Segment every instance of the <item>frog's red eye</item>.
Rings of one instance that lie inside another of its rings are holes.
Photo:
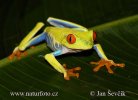
[[[68,43],[72,44],[76,42],[76,38],[73,34],[69,34],[67,37],[67,39]]]
[[[97,35],[97,34],[94,30],[93,32],[93,39],[95,42]]]

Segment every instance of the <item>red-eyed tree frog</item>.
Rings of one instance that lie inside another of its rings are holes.
[[[44,23],[40,22],[39,21],[33,29],[21,42],[13,51],[13,52],[9,57],[10,60],[12,60],[15,56],[19,58],[22,54],[26,54],[25,53],[24,51],[28,48],[37,44],[43,41],[45,41],[46,42],[48,47],[54,52],[47,54],[44,56],[45,60],[47,60],[49,64],[55,68],[58,72],[63,73],[64,77],[64,79],[69,80],[70,80],[70,76],[79,77],[79,73],[74,72],[80,70],[82,69],[80,67],[76,67],[72,69],[67,69],[66,64],[62,65],[57,61],[55,57],[64,54],[71,53],[75,53],[80,52],[85,50],[94,49],[97,53],[101,59],[100,61],[96,62],[90,62],[90,64],[94,64],[98,65],[92,70],[95,72],[97,72],[101,67],[105,65],[109,73],[113,73],[113,72],[110,67],[113,65],[114,66],[124,67],[126,65],[124,64],[117,64],[112,61],[114,60],[109,60],[106,56],[100,44],[95,44],[94,42],[96,39],[96,32],[95,32],[75,23],[59,19],[50,17],[46,20],[53,26],[49,26],[45,28],[43,32],[37,36],[34,35],[44,26]]]

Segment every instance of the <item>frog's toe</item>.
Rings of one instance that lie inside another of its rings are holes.
[[[108,73],[113,74],[114,73],[111,68],[112,67],[107,65],[106,67],[108,71]]]
[[[101,68],[102,67],[104,66],[103,60],[101,60],[97,62],[90,62],[90,64],[93,64],[98,65],[92,70],[95,72],[99,71]]]
[[[79,73],[75,72],[78,71],[82,70],[81,69],[81,67],[77,67],[70,69],[67,68],[66,64],[63,64],[63,67],[66,69],[67,73],[67,75],[63,78],[66,80],[70,80],[70,77],[74,77],[79,78]]]
[[[99,71],[100,69],[101,68],[97,66],[92,70],[95,72]]]
[[[122,68],[126,66],[125,65],[124,63],[119,64],[117,63],[112,64],[115,66],[122,67]]]

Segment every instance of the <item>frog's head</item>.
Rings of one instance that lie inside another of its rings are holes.
[[[70,33],[66,34],[66,35],[62,42],[63,45],[71,49],[77,49],[84,50],[91,49],[94,43],[94,41],[96,38],[96,33],[92,30],[93,31],[79,32]]]

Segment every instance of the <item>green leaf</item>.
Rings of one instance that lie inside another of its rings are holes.
[[[138,15],[137,15],[119,20],[98,26],[91,28],[97,31],[98,36],[97,40],[102,46],[108,58],[112,59],[116,62],[123,62],[126,64],[125,68],[117,68],[113,67],[115,74],[112,75],[108,73],[106,69],[102,68],[99,72],[95,73],[91,70],[95,67],[89,64],[90,61],[98,61],[99,59],[96,53],[92,50],[81,52],[83,53],[64,55],[56,58],[61,64],[65,63],[70,67],[82,66],[82,70],[78,79],[73,78],[69,81],[64,80],[63,75],[59,73],[55,70],[40,55],[44,55],[52,51],[43,44],[36,47],[37,48],[27,50],[28,56],[24,57],[19,60],[15,59],[12,61],[10,61],[6,58],[0,61],[0,99],[4,100],[8,99],[9,100],[13,99],[14,100],[19,100],[23,99],[32,100],[36,99],[36,100],[40,99],[68,100],[104,100],[111,99],[115,100],[118,99],[131,100],[136,100],[138,96],[138,58],[137,60],[138,54],[138,47],[137,43],[138,35]],[[24,92],[22,93],[29,92],[27,93],[36,92],[51,92],[58,93],[58,96],[11,96],[10,92]],[[124,91],[126,96],[120,97],[122,96],[91,96],[90,94],[93,90],[96,94],[98,90],[99,91],[107,93],[108,90],[115,91],[115,92],[120,91]]]

